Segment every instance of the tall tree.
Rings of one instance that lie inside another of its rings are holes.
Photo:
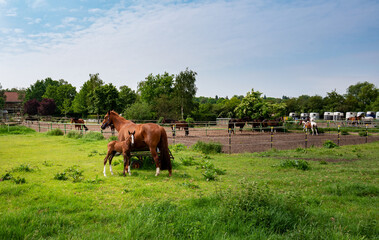
[[[137,96],[136,92],[127,86],[121,86],[120,89],[119,93],[118,106],[118,112],[122,112],[129,107],[137,100]]]
[[[103,80],[99,78],[99,73],[95,73],[97,74],[89,74],[90,78],[90,79],[85,82],[81,88],[79,92],[75,97],[72,104],[73,110],[76,114],[77,113],[84,115],[88,114],[89,110],[94,108],[92,100],[94,89],[101,86],[104,84]]]
[[[40,104],[38,100],[34,99],[31,99],[24,103],[24,113],[28,114],[29,115],[36,115],[38,112],[38,108]]]
[[[118,104],[117,103],[118,98],[119,94],[117,88],[110,83],[111,84],[105,84],[107,85],[97,87],[93,92],[92,96],[92,100],[93,104],[92,103],[90,107],[92,113],[101,114],[105,114],[107,111],[117,109]]]
[[[254,91],[254,89],[252,89],[250,93],[249,91],[246,96],[242,99],[241,103],[237,106],[235,110],[236,114],[239,118],[245,117],[249,117],[253,119],[258,119],[267,117],[266,116],[266,111],[264,107],[265,104],[262,97],[261,98],[262,93],[258,91]]]
[[[174,75],[171,75],[166,72],[162,75],[158,74],[159,75],[153,76],[151,73],[147,78],[146,76],[145,81],[142,81],[138,83],[138,88],[137,92],[139,92],[141,96],[141,99],[147,103],[153,106],[155,106],[155,99],[159,98],[162,95],[170,96],[170,98],[173,91],[173,89]]]
[[[43,98],[54,99],[56,106],[60,113],[65,114],[67,114],[67,111],[71,105],[73,100],[74,100],[76,93],[76,88],[74,87],[70,84],[62,80],[61,79],[61,83],[59,86],[49,85],[46,90],[44,96],[43,94]]]
[[[49,115],[53,115],[54,114],[56,109],[56,105],[53,99],[44,98],[40,103],[38,107],[38,113],[45,116]]]
[[[26,90],[25,94],[25,98],[24,100],[25,102],[32,99],[35,99],[41,102],[48,86],[52,85],[53,86],[58,86],[62,84],[60,81],[54,80],[50,78],[47,78],[43,80],[37,80],[36,83],[35,83],[28,88]]]
[[[349,101],[348,103],[353,104],[355,103],[355,111],[369,111],[372,109],[369,109],[371,103],[375,102],[376,99],[379,95],[379,89],[375,87],[375,85],[366,81],[362,83],[360,81],[356,84],[348,87],[346,97]]]
[[[4,107],[5,103],[5,98],[4,93],[2,89],[2,85],[0,83],[0,109],[2,109]]]
[[[194,106],[194,100],[193,100],[196,94],[197,90],[196,83],[195,85],[196,79],[196,77],[197,73],[187,68],[186,70],[181,72],[176,76],[174,86],[174,95],[176,99],[178,99],[180,106],[181,118],[184,119],[184,114],[190,114]]]

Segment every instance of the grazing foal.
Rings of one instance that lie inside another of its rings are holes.
[[[130,163],[129,165],[130,155],[131,149],[134,144],[134,137],[135,131],[132,133],[128,132],[130,136],[124,141],[112,141],[108,143],[107,148],[108,146],[108,151],[106,156],[104,160],[104,169],[103,173],[106,178],[106,164],[109,159],[109,165],[111,174],[113,175],[113,172],[111,164],[113,158],[117,153],[117,156],[121,154],[123,155],[124,159],[124,167],[123,174],[125,177],[125,171],[127,167],[129,175],[131,175],[130,170]]]

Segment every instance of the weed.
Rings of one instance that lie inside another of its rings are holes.
[[[1,181],[11,180],[13,177],[9,172],[5,174],[0,178],[0,182]]]
[[[105,139],[103,135],[101,134],[103,133],[97,132],[90,132],[88,133],[84,135],[83,135],[82,139],[86,141],[96,141]]]
[[[103,181],[103,180],[98,177],[98,175],[96,175],[95,179],[91,180],[87,180],[85,181],[86,183],[95,184],[99,184],[105,181]]]
[[[192,157],[181,157],[179,158],[184,166],[191,166],[195,165],[194,160],[194,158]]]
[[[304,160],[293,160],[287,159],[285,160],[280,162],[279,166],[282,168],[294,168],[299,169],[305,171],[310,169],[310,166],[308,162]]]
[[[81,138],[83,135],[77,131],[69,131],[66,135],[66,137],[70,138],[77,139]]]
[[[348,130],[344,129],[341,130],[341,135],[349,135],[349,134]]]
[[[13,178],[13,181],[17,184],[25,184],[26,182],[25,178],[21,177],[15,177],[17,178]]]
[[[365,130],[363,130],[359,132],[359,136],[364,137],[368,136],[367,135],[367,131]]]
[[[328,164],[327,161],[323,160],[322,159],[319,163],[321,164],[319,165],[327,165]]]
[[[57,128],[55,129],[53,129],[47,132],[46,134],[49,136],[60,136],[64,135],[64,133],[61,129]]]
[[[334,142],[330,140],[326,140],[323,144],[323,147],[326,148],[334,148],[338,147],[338,145],[334,143]]]
[[[96,156],[98,152],[97,150],[92,150],[88,155],[88,157]]]
[[[187,150],[187,146],[183,144],[179,143],[180,144],[176,144],[170,145],[170,149],[176,152],[184,151]]]
[[[63,173],[56,173],[54,177],[55,180],[63,180],[64,181],[68,179],[68,176],[67,178],[66,172],[61,172]]]
[[[198,189],[201,188],[197,185],[191,182],[184,182],[180,185],[193,189]]]
[[[221,153],[222,151],[222,144],[218,142],[210,142],[206,143],[201,141],[197,141],[192,147],[193,150],[201,152],[205,154],[212,154]]]
[[[35,169],[28,164],[21,164],[21,165],[17,167],[12,169],[12,172],[33,172]]]
[[[47,162],[46,160],[41,164],[47,167],[50,167],[54,165],[53,163]]]
[[[212,181],[216,180],[216,176],[217,174],[215,170],[213,169],[206,169],[204,173],[203,171],[202,175],[205,177],[206,181]]]

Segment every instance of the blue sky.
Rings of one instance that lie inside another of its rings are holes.
[[[244,95],[253,88],[268,96],[277,97],[285,96],[295,97],[305,94],[322,96],[335,89],[341,94],[345,93],[347,87],[360,81],[368,81],[379,86],[379,2],[366,0],[318,1],[266,1],[256,0],[174,1],[68,0],[64,1],[48,0],[0,0],[0,83],[3,88],[27,88],[37,80],[47,78],[64,79],[79,89],[88,78],[90,73],[99,73],[105,83],[112,83],[117,86],[127,85],[136,91],[138,83],[151,73],[155,75],[165,73],[176,74],[188,68],[197,72],[198,96],[223,96]]]

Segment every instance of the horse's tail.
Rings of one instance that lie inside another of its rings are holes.
[[[170,155],[168,145],[168,140],[166,132],[162,126],[161,128],[161,137],[159,143],[158,142],[158,147],[160,151],[160,157],[161,169],[164,170],[169,170],[170,176],[172,168]]]
[[[88,132],[88,129],[84,124],[83,126],[86,132],[87,130]]]

